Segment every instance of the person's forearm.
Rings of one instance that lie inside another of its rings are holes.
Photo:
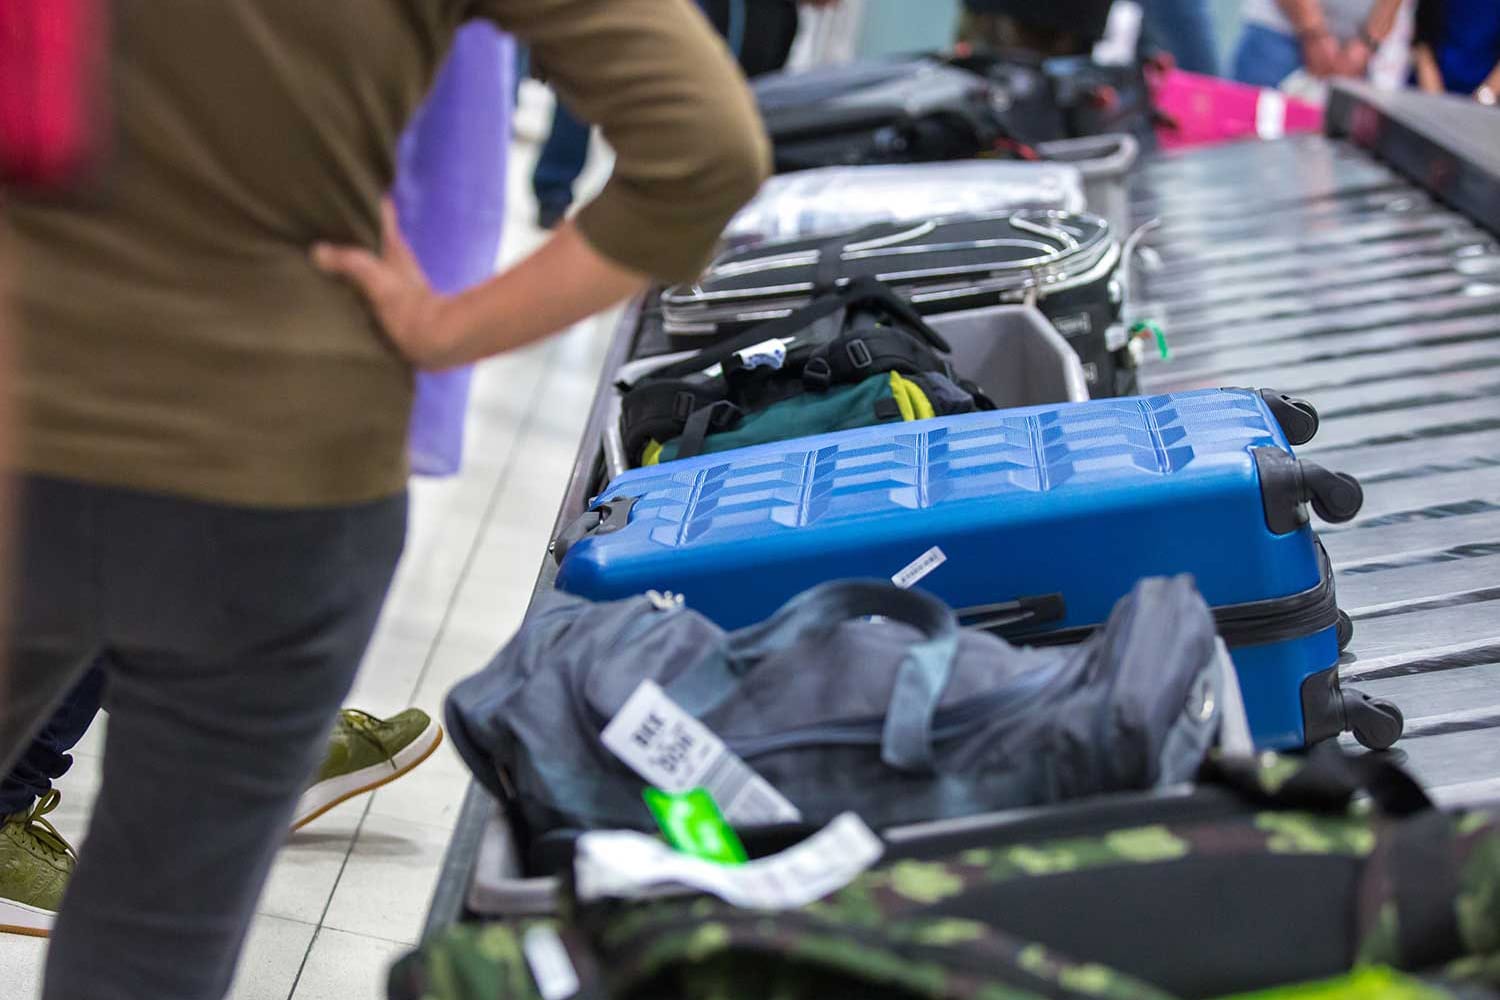
[[[1363,31],[1365,41],[1376,47],[1387,39],[1393,29],[1402,4],[1403,0],[1378,0],[1364,22]]]
[[[1327,30],[1327,22],[1319,0],[1277,0],[1278,5],[1289,20],[1295,33],[1300,36],[1311,34]]]
[[[1481,89],[1486,88],[1493,93],[1500,94],[1500,62],[1497,62],[1481,85]]]
[[[499,24],[529,44],[534,64],[545,70],[550,84],[580,120],[599,126],[616,155],[610,179],[599,197],[579,210],[576,223],[599,252],[622,265],[671,283],[693,279],[705,264],[726,222],[754,193],[770,166],[769,145],[752,95],[731,53],[692,0],[471,0],[470,8],[491,12]]]
[[[1426,44],[1417,44],[1412,51],[1418,86],[1423,91],[1429,93],[1442,93],[1445,89],[1441,73],[1432,50]]]
[[[487,281],[445,301],[439,324],[446,330],[439,340],[449,345],[444,357],[431,361],[432,367],[449,367],[469,363],[533,342],[590,317],[641,291],[647,285],[647,277],[617,265],[593,249],[571,222],[565,222],[540,249],[514,266]]]

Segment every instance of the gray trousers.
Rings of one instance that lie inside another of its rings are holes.
[[[325,749],[327,734],[368,642],[405,539],[405,495],[347,508],[282,511],[232,507],[35,478],[22,481],[14,579],[16,599],[7,662],[0,662],[0,773],[7,772],[34,733],[98,654],[108,653],[107,732],[101,788],[80,860],[55,928],[46,969],[45,1000],[219,1000],[228,990],[239,951],[274,855],[284,839],[299,795]]]

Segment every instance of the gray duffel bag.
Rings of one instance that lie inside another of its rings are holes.
[[[1019,649],[986,632],[962,628],[940,600],[884,582],[840,581],[809,589],[759,625],[729,633],[678,602],[654,594],[600,604],[558,592],[543,597],[512,640],[483,671],[457,685],[447,700],[447,722],[456,746],[472,770],[532,836],[563,829],[649,828],[654,824],[641,796],[645,783],[601,743],[601,732],[644,681],[655,681],[675,703],[704,724],[799,810],[806,824],[820,824],[851,809],[876,828],[1190,780],[1217,734],[1223,682],[1213,618],[1189,577],[1144,579],[1118,603],[1106,626],[1078,645]]]

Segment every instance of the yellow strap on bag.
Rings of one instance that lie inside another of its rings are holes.
[[[664,447],[662,443],[651,438],[643,450],[641,465],[642,467],[658,465]]]
[[[897,371],[891,371],[889,375],[892,395],[898,407],[903,421],[930,419],[935,416],[935,412],[928,398],[917,383],[902,377]]]

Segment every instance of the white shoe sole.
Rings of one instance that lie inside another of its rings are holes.
[[[0,933],[5,933],[39,937],[49,937],[56,914],[50,911],[11,900],[0,899]]]
[[[300,798],[292,827],[295,831],[341,803],[391,782],[409,772],[428,758],[439,746],[443,737],[442,727],[433,720],[415,740],[396,754],[392,761],[374,765],[318,783],[306,790]]]

